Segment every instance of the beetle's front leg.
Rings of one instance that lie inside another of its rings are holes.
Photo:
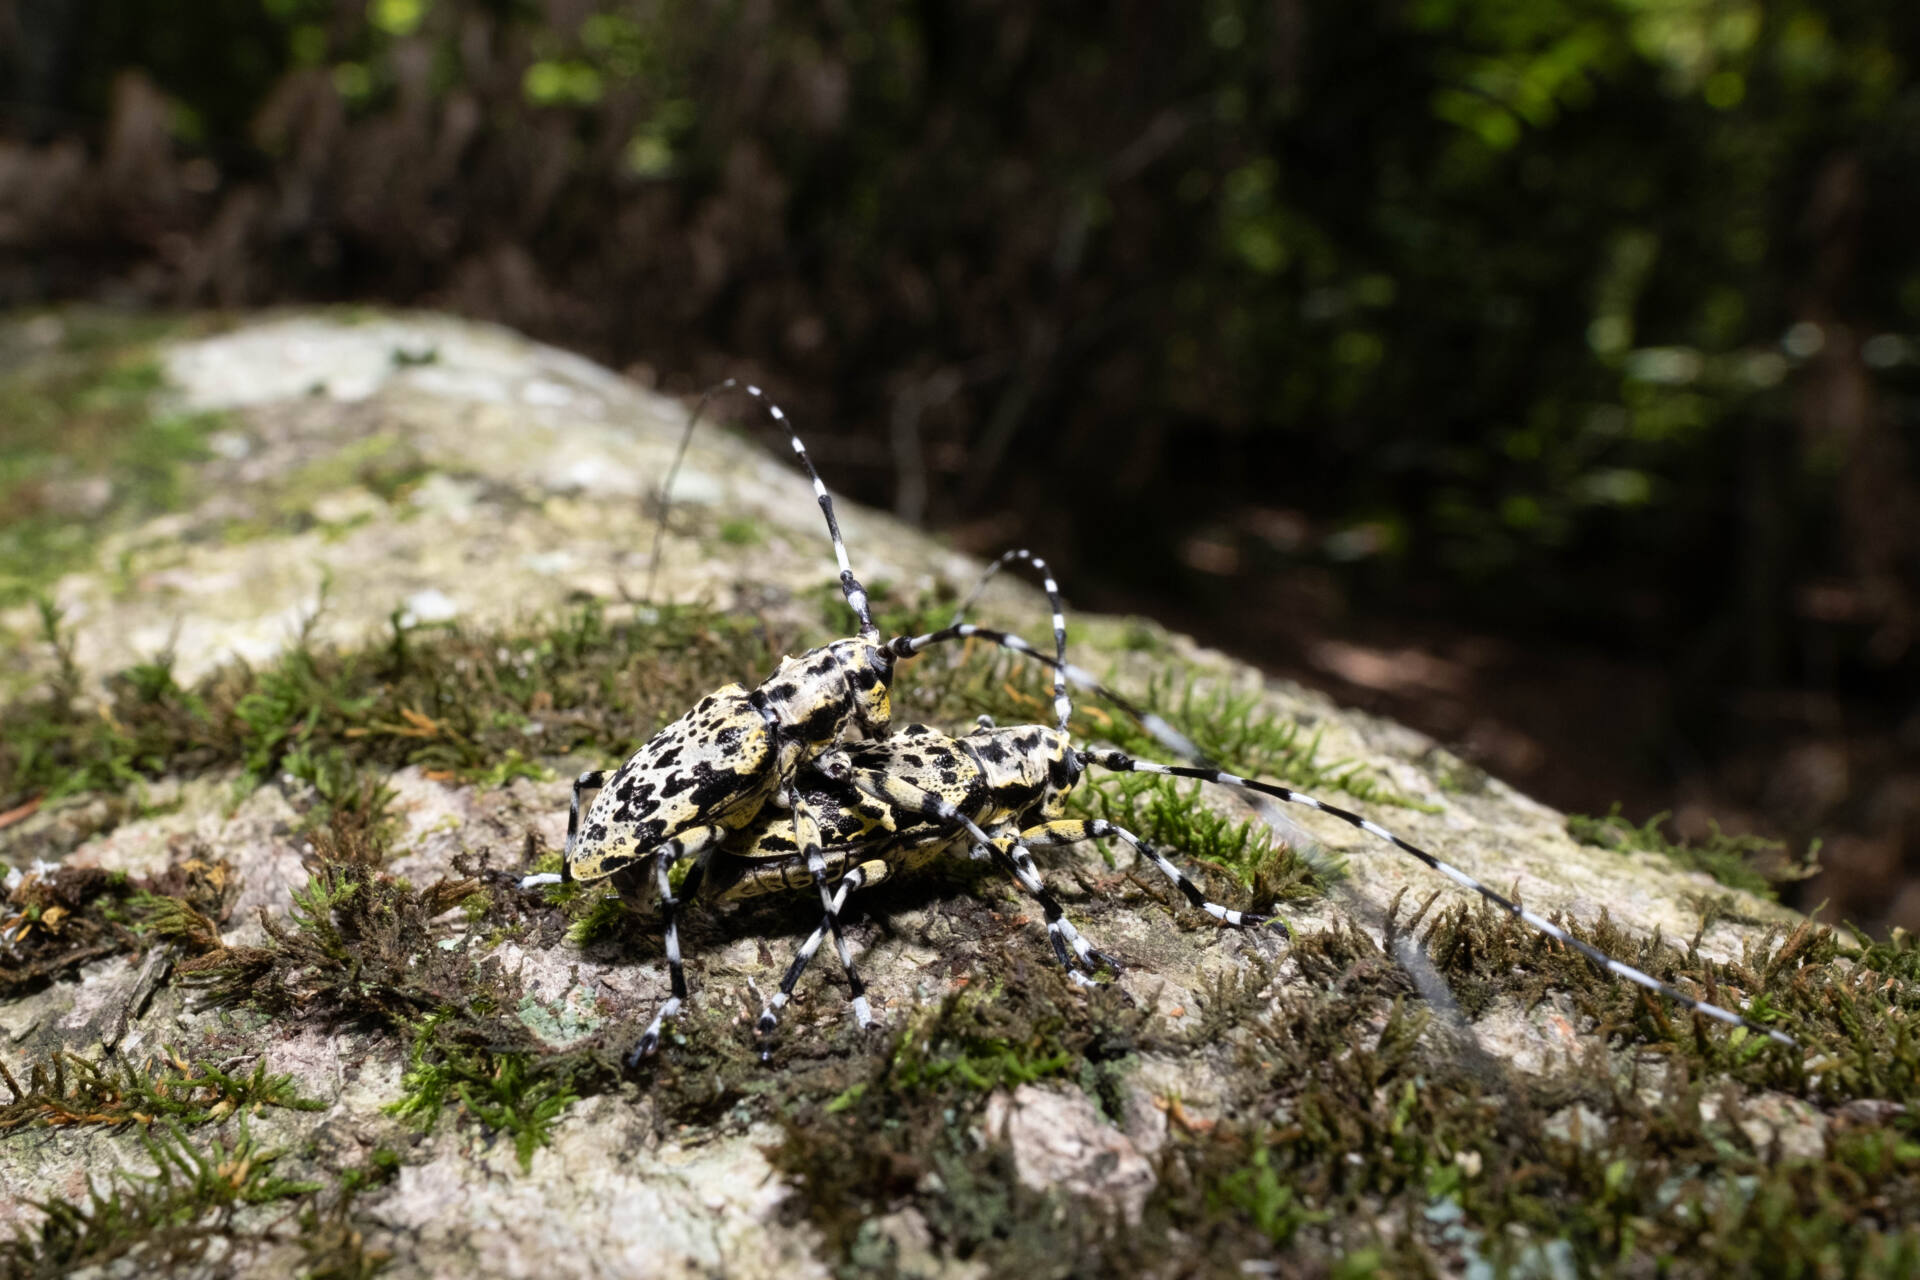
[[[731,832],[716,823],[695,828],[664,843],[651,855],[663,919],[663,942],[669,970],[670,995],[624,1062],[629,1070],[657,1050],[665,1025],[679,1016],[689,994],[685,978],[677,921],[680,899],[675,895],[671,882],[671,870],[683,858],[695,858],[695,874],[701,868],[708,852],[719,845]],[[698,882],[690,874],[683,888],[690,895]]]

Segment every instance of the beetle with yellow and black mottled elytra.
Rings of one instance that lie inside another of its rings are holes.
[[[827,525],[845,598],[858,620],[858,634],[782,660],[771,675],[753,690],[732,683],[706,696],[687,715],[661,729],[617,770],[584,772],[573,784],[563,873],[559,877],[528,876],[529,886],[557,879],[591,881],[613,877],[624,894],[645,890],[649,867],[659,895],[672,992],[634,1051],[634,1059],[654,1051],[665,1023],[679,1015],[687,997],[670,873],[685,858],[699,865],[734,832],[752,822],[776,794],[783,800],[796,848],[836,933],[839,920],[817,834],[821,818],[794,789],[794,776],[809,762],[834,746],[884,738],[890,730],[890,690],[896,661],[948,640],[975,637],[1030,655],[1034,650],[1021,638],[959,622],[929,635],[883,640],[872,616],[867,593],[852,571],[831,498],[786,417],[757,387],[743,386],[789,434],[790,445],[809,477]],[[662,492],[662,512],[676,470],[708,399],[741,385],[730,379],[704,395],[689,422]],[[1013,553],[1040,568],[1052,606],[1057,651],[1064,655],[1064,616],[1056,585],[1043,563],[1024,552]],[[1056,701],[1064,706],[1066,671],[1056,667]],[[583,818],[582,803],[588,792],[597,792]]]
[[[830,868],[840,876],[833,904],[837,913],[851,893],[964,848],[973,858],[990,858],[1041,906],[1054,955],[1076,984],[1090,985],[1096,968],[1118,972],[1119,964],[1080,935],[1044,882],[1030,849],[1111,838],[1129,845],[1174,884],[1189,904],[1227,927],[1246,929],[1268,923],[1269,917],[1214,904],[1164,851],[1113,821],[1067,817],[1067,800],[1090,768],[1196,779],[1315,809],[1396,847],[1508,915],[1575,950],[1600,969],[1709,1018],[1756,1033],[1785,1048],[1799,1047],[1792,1035],[1726,1007],[1698,998],[1613,956],[1364,817],[1286,787],[1206,767],[1172,766],[1134,759],[1118,750],[1074,747],[1064,715],[1057,727],[1026,725],[1000,728],[983,719],[979,728],[954,739],[917,725],[883,742],[833,749],[817,758],[800,782],[816,809],[836,815],[825,840]],[[755,825],[737,859],[722,859],[714,895],[725,899],[796,886],[794,848],[777,826]],[[825,920],[802,944],[758,1022],[763,1038],[777,1029],[777,1016],[830,927]],[[840,950],[857,1016],[865,1024],[867,1000],[842,943]]]

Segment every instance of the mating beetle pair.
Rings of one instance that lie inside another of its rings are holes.
[[[786,659],[755,690],[729,684],[655,735],[617,771],[584,773],[574,784],[563,877],[529,877],[527,883],[614,878],[624,893],[658,895],[671,992],[629,1059],[632,1063],[657,1049],[664,1025],[680,1013],[688,996],[676,922],[681,904],[699,892],[723,900],[812,887],[822,902],[822,923],[801,947],[758,1022],[762,1034],[775,1030],[779,1010],[826,935],[833,935],[860,1025],[871,1023],[869,1003],[842,933],[839,917],[850,893],[957,851],[994,861],[1042,908],[1055,957],[1082,986],[1098,967],[1119,968],[1074,929],[1034,864],[1031,847],[1113,837],[1133,847],[1176,885],[1191,904],[1231,928],[1258,927],[1269,918],[1213,904],[1164,852],[1110,821],[1068,818],[1065,803],[1089,767],[1197,779],[1319,810],[1384,840],[1524,923],[1579,951],[1596,965],[1701,1014],[1794,1045],[1792,1037],[1685,993],[1611,956],[1358,814],[1286,788],[1209,767],[1161,765],[1109,750],[1076,748],[1069,735],[1064,616],[1057,586],[1044,562],[1024,551],[1010,552],[987,572],[1019,558],[1040,570],[1051,605],[1056,650],[1050,659],[1019,638],[962,621],[928,634],[881,640],[865,591],[851,570],[830,497],[796,434],[790,445],[806,470],[828,526],[845,598],[859,621],[859,634]],[[981,726],[955,738],[921,725],[892,731],[890,690],[896,663],[939,643],[973,636],[1048,663],[1054,672],[1055,726]],[[783,427],[786,416],[755,387],[747,388]],[[704,397],[687,425],[689,437],[710,396],[737,385],[730,380]],[[1164,741],[1181,745],[1153,716],[1139,716]],[[671,872],[684,859],[693,864],[676,891]],[[583,818],[583,793],[599,790]]]
[[[839,939],[839,904],[853,887],[834,883],[847,845],[839,843],[831,866],[821,831],[835,832],[867,805],[826,804],[801,779],[820,780],[822,756],[851,744],[885,741],[891,729],[891,685],[896,662],[946,640],[977,636],[1031,654],[1021,639],[962,623],[925,636],[881,640],[865,590],[851,569],[830,496],[797,434],[789,442],[813,483],[838,563],[843,594],[859,622],[858,634],[782,660],[770,677],[753,690],[731,684],[705,697],[688,714],[659,731],[616,771],[588,771],[573,783],[563,878],[589,881],[612,877],[626,894],[658,893],[671,994],[633,1052],[635,1060],[654,1051],[665,1023],[678,1015],[688,996],[676,922],[682,896],[698,890],[708,864],[733,842],[754,873],[735,879],[732,897],[770,886],[817,888],[828,927]],[[1055,604],[1056,701],[1065,724],[1065,625],[1056,586],[1048,574],[1045,585]],[[856,1015],[864,1026],[872,1018],[843,941],[840,951],[853,985]],[[755,387],[744,387],[784,426],[786,416]],[[694,867],[676,894],[671,873],[683,859]],[[730,380],[703,399],[686,428],[689,438],[709,397],[737,385]],[[583,796],[598,791],[583,816]],[[792,838],[772,833],[784,825]]]

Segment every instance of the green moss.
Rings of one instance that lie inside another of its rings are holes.
[[[570,923],[566,935],[568,942],[577,946],[585,946],[636,926],[637,918],[616,894],[607,893],[601,886],[583,886],[576,883],[553,886],[548,889],[549,899],[569,908]]]
[[[1584,957],[1485,904],[1455,902],[1441,910],[1425,937],[1433,965],[1468,1016],[1480,1016],[1500,997],[1511,997],[1530,1008],[1557,990],[1570,993],[1576,1005],[1605,1028],[1667,1044],[1669,1052],[1715,1070],[1749,1068],[1740,1074],[1754,1082],[1785,1083],[1794,1078],[1793,1055],[1740,1028],[1711,1035],[1676,1007],[1591,965]],[[1558,924],[1605,953],[1712,1002],[1742,1006],[1732,992],[1752,993],[1742,1012],[1755,1022],[1780,1024],[1799,1037],[1802,1029],[1787,1007],[1797,987],[1783,980],[1795,974],[1793,951],[1817,933],[1810,927],[1781,944],[1769,940],[1740,962],[1710,963],[1691,945],[1684,949],[1621,929],[1605,914],[1590,924],[1559,917]]]
[[[1622,817],[1617,802],[1605,817],[1569,815],[1566,824],[1569,835],[1583,844],[1619,851],[1641,851],[1659,854],[1688,870],[1703,871],[1722,884],[1777,901],[1779,885],[1805,879],[1819,872],[1817,840],[1800,861],[1788,860],[1783,842],[1756,836],[1726,835],[1715,823],[1706,842],[1694,843],[1670,840],[1660,829],[1671,815],[1663,811],[1637,827]]]
[[[1529,1269],[1557,1252],[1576,1273],[1632,1259],[1668,1259],[1683,1274],[1718,1274],[1764,1264],[1766,1247],[1753,1243],[1775,1229],[1801,1230],[1763,1212],[1745,1216],[1743,1186],[1769,1165],[1727,1113],[1711,1125],[1701,1119],[1701,1091],[1679,1070],[1665,1097],[1649,1103],[1637,1087],[1615,1085],[1607,1074],[1539,1079],[1492,1075],[1434,1043],[1427,1020],[1404,1004],[1405,978],[1355,987],[1350,979],[1384,958],[1366,942],[1309,935],[1297,950],[1349,977],[1343,989],[1290,984],[1241,1051],[1236,1090],[1223,1109],[1236,1120],[1185,1134],[1169,1149],[1147,1218],[1175,1227],[1195,1246],[1188,1265],[1222,1268],[1285,1239],[1295,1259],[1332,1259],[1369,1249],[1391,1270],[1411,1265],[1435,1248],[1494,1269]],[[1834,1214],[1815,1239],[1784,1247],[1779,1257],[1862,1256],[1876,1247],[1861,1223]],[[1595,1149],[1572,1143],[1554,1117],[1576,1102],[1598,1115],[1610,1145]],[[1384,1219],[1408,1223],[1413,1232],[1387,1244],[1367,1238],[1364,1223]],[[1721,1230],[1730,1205],[1745,1218],[1736,1230]],[[1374,1019],[1386,999],[1384,1027],[1355,1036]]]
[[[420,890],[381,872],[383,827],[355,810],[333,808],[325,828],[314,831],[309,881],[295,892],[285,924],[263,917],[266,946],[223,949],[180,967],[189,980],[204,985],[213,1001],[248,1005],[271,1016],[362,1027],[392,1035],[406,1058],[401,1095],[388,1110],[429,1130],[449,1108],[486,1129],[510,1135],[524,1167],[550,1136],[552,1123],[585,1091],[608,1088],[619,1079],[616,1050],[599,1041],[563,1052],[549,1049],[519,1013],[526,997],[517,977],[488,956],[486,938],[523,932],[533,896],[513,888],[511,877],[496,877],[497,890],[486,890],[480,877],[446,878]],[[458,924],[442,918],[455,906],[464,908]]]
[[[730,519],[722,522],[719,529],[719,536],[722,542],[730,546],[743,547],[758,545],[765,541],[765,535],[758,523],[747,519]]]
[[[1170,656],[1172,648],[1165,630],[1144,620],[1130,619],[1124,624],[1118,639],[1118,647],[1129,652],[1150,653]]]
[[[289,1075],[269,1074],[262,1058],[249,1074],[232,1074],[209,1062],[191,1064],[172,1055],[140,1064],[114,1059],[93,1062],[68,1052],[57,1052],[31,1067],[25,1087],[0,1063],[0,1078],[12,1093],[12,1101],[0,1108],[0,1134],[21,1128],[168,1123],[191,1126],[219,1120],[237,1111],[259,1112],[264,1106],[316,1111],[326,1104],[299,1096]]]
[[[265,495],[279,525],[311,519],[310,508],[318,498],[350,488],[363,488],[387,504],[403,496],[434,470],[403,435],[382,433],[358,438],[278,479]]]
[[[1244,1214],[1252,1226],[1267,1236],[1275,1246],[1285,1245],[1302,1227],[1324,1219],[1326,1215],[1304,1209],[1291,1185],[1284,1183],[1272,1163],[1268,1147],[1257,1145],[1249,1162],[1219,1178],[1210,1191],[1215,1206],[1233,1208]]]
[[[370,804],[372,797],[349,795],[371,775],[410,764],[500,784],[514,776],[545,776],[549,766],[528,753],[559,760],[583,748],[612,758],[627,755],[657,726],[719,684],[770,663],[767,638],[732,619],[696,610],[665,610],[652,622],[616,626],[590,607],[552,622],[498,630],[439,629],[423,636],[393,621],[386,644],[369,650],[343,651],[316,646],[305,634],[268,666],[223,668],[186,690],[173,679],[170,654],[109,680],[108,706],[84,705],[82,677],[71,661],[71,637],[49,610],[46,639],[57,661],[44,695],[0,707],[0,808],[86,790],[120,790],[140,778],[242,767],[251,783],[285,771],[313,784],[330,804]]]
[[[1485,770],[1464,760],[1443,748],[1433,747],[1423,755],[1421,762],[1440,790],[1449,794],[1479,794],[1484,792],[1490,779]]]
[[[1266,1005],[1266,992],[1276,978],[1275,970],[1266,959],[1256,954],[1247,967],[1216,970],[1202,975],[1200,987],[1194,996],[1200,1007],[1198,1035],[1202,1041],[1212,1041],[1251,1021]]]
[[[1066,981],[996,984],[984,990],[963,990],[916,1018],[902,1033],[894,1047],[885,1082],[890,1089],[945,1092],[956,1087],[986,1092],[1077,1072],[1091,1050],[1095,1061],[1111,1061],[1129,1054],[1142,1019],[1109,1006],[1080,1017],[1085,998],[1052,1006],[1046,997],[1065,993]],[[1110,992],[1093,997],[1107,1006],[1116,1004]]]
[[[1675,985],[1789,1030],[1806,1053],[1682,1014],[1499,913],[1436,893],[1410,914],[1393,905],[1384,947],[1353,924],[1297,933],[1275,967],[1258,960],[1205,976],[1178,1039],[1109,987],[1084,996],[1027,946],[982,945],[986,924],[961,929],[935,973],[969,969],[965,990],[866,1036],[838,1020],[789,1035],[766,1068],[737,1008],[700,996],[637,1080],[657,1125],[709,1132],[771,1118],[784,1132],[774,1160],[800,1187],[789,1208],[818,1227],[833,1265],[878,1271],[900,1262],[875,1219],[909,1206],[927,1222],[937,1251],[1007,1275],[1235,1273],[1246,1259],[1274,1259],[1305,1272],[1453,1268],[1496,1272],[1897,1273],[1920,1246],[1920,1050],[1910,1028],[1920,1005],[1920,952],[1907,937],[1859,947],[1811,924],[1715,963],[1687,940],[1646,939],[1607,920],[1565,922],[1578,935]],[[551,948],[570,924],[605,956],[657,959],[657,930],[590,886],[528,892],[481,866],[420,889],[381,873],[392,830],[379,780],[405,762],[468,777],[618,758],[710,687],[757,672],[816,636],[761,633],[697,610],[619,626],[591,612],[489,633],[393,628],[380,648],[345,654],[307,646],[263,671],[232,670],[184,691],[159,662],[116,683],[108,716],[53,711],[28,775],[144,776],[148,760],[292,774],[308,783],[314,877],[262,947],[217,949],[180,967],[282,1024],[306,1019],[368,1031],[407,1065],[397,1112],[424,1126],[448,1120],[511,1136],[524,1167],[574,1099],[623,1087],[618,1061],[651,1009],[601,1008],[569,1027],[530,1016],[527,991],[488,952],[504,937]],[[989,1096],[1028,1083],[1084,1090],[1110,1118],[1126,1115],[1142,1059],[1221,1092],[1205,1117],[1165,1100],[1171,1123],[1141,1224],[1126,1229],[1064,1190],[1023,1187],[1007,1150],[980,1135]],[[1121,776],[1082,791],[1086,805],[1254,887],[1254,899],[1297,897],[1307,879],[1258,829],[1214,815],[1206,789]],[[1527,1077],[1466,1048],[1471,1037],[1429,1013],[1400,956],[1420,946],[1466,1016],[1591,1021],[1611,1061]],[[1047,675],[980,649],[903,666],[898,715],[952,725],[985,711],[1009,723],[1046,718]],[[1316,739],[1228,700],[1166,698],[1209,750],[1247,753],[1233,765],[1307,786],[1368,783],[1319,760]],[[118,947],[205,936],[168,887],[101,882],[88,900]],[[778,897],[685,920],[688,949],[812,926],[807,902]],[[1741,1128],[1781,1097],[1807,1099],[1833,1116],[1822,1155],[1789,1161]],[[314,1257],[350,1276],[372,1266],[345,1192],[302,1213]],[[1149,754],[1090,705],[1076,729]],[[970,891],[964,871],[930,870],[916,892]],[[1598,1125],[1575,1136],[1567,1119],[1576,1107]]]
[[[363,1193],[390,1183],[400,1172],[401,1156],[389,1148],[379,1145],[369,1155],[362,1166],[345,1170],[330,1194],[322,1193],[311,1198],[298,1214],[298,1231],[294,1239],[302,1254],[301,1274],[305,1280],[368,1280],[381,1273],[392,1260],[388,1253],[370,1248],[354,1205]]]
[[[301,1212],[296,1243],[302,1252],[302,1280],[370,1280],[384,1271],[393,1259],[387,1252],[369,1248],[364,1231],[354,1218],[351,1197],[345,1197],[328,1210],[310,1206]]]
[[[369,1280],[385,1271],[392,1261],[390,1253],[368,1247],[365,1233],[352,1212],[352,1196],[345,1196],[326,1210],[312,1205],[303,1210],[299,1219],[299,1231],[295,1241],[302,1253],[303,1263],[301,1274],[304,1280]]]
[[[484,790],[502,789],[517,777],[537,782],[551,781],[556,774],[551,767],[527,759],[518,748],[508,748],[503,756],[489,768],[466,771],[462,779]]]
[[[73,637],[55,608],[43,600],[39,608],[42,638],[55,662],[42,697],[7,704],[0,712],[0,792],[10,807],[37,797],[56,798],[82,791],[118,791],[161,771],[178,753],[191,763],[194,745],[184,730],[207,713],[203,703],[173,683],[170,656],[164,655],[120,674],[108,682],[112,701],[104,708],[82,706],[86,681],[73,657]]]
[[[1112,1090],[1144,1043],[1145,1018],[1106,988],[1081,997],[1058,972],[1016,969],[949,996],[847,1064],[842,1074],[802,1076],[800,1090],[788,1090],[777,1111],[786,1133],[772,1160],[801,1187],[800,1207],[827,1238],[832,1255],[884,1267],[890,1247],[867,1228],[871,1220],[908,1198],[927,1218],[942,1248],[956,1256],[980,1258],[993,1274],[1028,1274],[1021,1264],[1029,1255],[1048,1259],[1039,1275],[1057,1274],[1074,1235],[1048,1197],[1020,1186],[1004,1148],[980,1145],[973,1137],[991,1091],[1046,1078],[1072,1079],[1084,1065],[1099,1096]],[[830,1082],[841,1086],[829,1095],[819,1087]]]
[[[143,1139],[156,1170],[151,1174],[116,1175],[104,1186],[90,1182],[86,1198],[78,1203],[53,1200],[36,1203],[45,1219],[0,1242],[0,1274],[10,1280],[67,1275],[82,1267],[94,1267],[124,1259],[141,1274],[160,1274],[204,1259],[215,1242],[232,1237],[231,1214],[240,1207],[290,1199],[317,1189],[317,1184],[294,1182],[275,1175],[274,1166],[283,1153],[259,1148],[248,1135],[243,1116],[237,1138],[230,1144],[215,1138],[201,1149],[173,1125],[158,1127]]]
[[[639,1064],[633,1079],[653,1110],[656,1132],[666,1133],[686,1129],[710,1133],[742,1129],[753,1116],[779,1112],[798,1098],[819,1098],[823,1091],[837,1092],[846,1086],[846,1059],[865,1060],[873,1047],[852,1027],[839,1027],[821,1039],[792,1045],[794,1056],[770,1070],[761,1058],[761,1046],[738,1018],[739,1011],[696,996],[689,1008],[667,1031],[660,1052]],[[615,1027],[613,1043],[628,1049],[638,1040],[644,1023],[636,1018]]]
[[[440,356],[438,346],[428,345],[419,349],[393,348],[390,353],[390,362],[394,368],[399,369],[428,366],[438,363]]]
[[[1903,929],[1895,928],[1890,938],[1883,942],[1874,942],[1862,947],[1857,953],[1861,967],[1866,970],[1887,975],[1899,982],[1906,983],[1920,980],[1920,939]]]
[[[552,1123],[579,1097],[565,1068],[556,1069],[523,1052],[501,1052],[444,1041],[437,1034],[445,1019],[435,1017],[414,1028],[408,1066],[402,1077],[402,1096],[385,1110],[430,1131],[446,1108],[454,1106],[492,1131],[510,1136],[523,1171],[530,1171],[534,1150],[551,1142]]]
[[[830,1095],[797,1078],[774,1106],[789,1128],[777,1161],[801,1186],[800,1206],[849,1270],[885,1269],[898,1261],[873,1219],[908,1204],[928,1222],[936,1252],[1002,1273],[1059,1276],[1097,1272],[1235,1274],[1243,1260],[1275,1256],[1303,1270],[1414,1270],[1439,1256],[1492,1272],[1663,1270],[1676,1274],[1899,1274],[1920,1244],[1920,1128],[1898,1109],[1915,1097],[1916,1047],[1906,1022],[1919,998],[1908,940],[1851,950],[1814,925],[1754,947],[1736,963],[1708,963],[1692,948],[1629,936],[1606,922],[1570,926],[1587,939],[1674,983],[1789,1026],[1809,1047],[1804,1057],[1746,1033],[1685,1017],[1497,912],[1433,899],[1410,917],[1390,913],[1386,950],[1352,925],[1301,933],[1289,951],[1300,976],[1275,987],[1261,965],[1205,985],[1200,1033],[1185,1041],[1093,1042],[1069,1012],[1079,1001],[1028,975],[1003,973],[915,1017],[880,1054],[852,1059]],[[1175,1123],[1139,1226],[1118,1232],[1096,1206],[1018,1185],[1007,1152],[977,1139],[984,1094],[1034,1080],[1091,1080],[1090,1093],[1124,1096],[1132,1053],[1144,1050],[1224,1089],[1213,1121]],[[1395,956],[1400,938],[1420,941],[1468,1014],[1564,998],[1657,1073],[1645,1079],[1594,1069],[1527,1077],[1467,1053],[1429,1019]],[[1745,1126],[1763,1094],[1873,1099],[1862,1120],[1834,1128],[1825,1159],[1788,1161]],[[1595,1120],[1581,1141],[1567,1119],[1575,1106]],[[1370,1223],[1403,1224],[1383,1237]]]
[[[1359,762],[1321,759],[1321,732],[1269,711],[1257,696],[1220,690],[1203,693],[1192,680],[1169,674],[1151,684],[1145,703],[1187,734],[1208,758],[1236,772],[1308,791],[1339,790],[1362,802],[1419,808],[1423,807],[1387,788]],[[1122,720],[1116,722],[1114,741],[1123,748],[1153,759],[1165,754],[1163,749]]]
[[[1218,766],[1306,791],[1342,791],[1363,802],[1422,807],[1383,786],[1361,763],[1320,759],[1321,735],[1267,709],[1257,697],[1218,690],[1203,692],[1193,679],[1170,675],[1152,682],[1139,705],[1166,718]],[[984,713],[1002,724],[1053,723],[1050,668],[981,642],[904,665],[897,703],[905,713],[939,724],[964,724]],[[1165,759],[1167,748],[1125,713],[1105,708],[1091,694],[1077,694],[1071,729],[1077,742],[1105,742],[1144,759]],[[927,605],[889,617],[889,624],[913,633],[944,625],[947,610]],[[1107,775],[1094,775],[1094,786],[1115,781]]]
[[[406,1027],[449,1006],[474,1015],[497,1003],[499,988],[485,981],[463,949],[439,946],[446,931],[435,919],[479,891],[482,882],[473,878],[443,879],[420,891],[376,870],[382,851],[365,843],[365,835],[351,816],[335,815],[327,830],[316,832],[308,882],[296,889],[285,923],[262,917],[268,941],[263,947],[224,948],[181,966],[181,972],[207,987],[216,1000],[251,1004],[269,1013],[299,1013],[341,1023],[359,1022],[392,1028]]]
[[[1235,820],[1206,805],[1206,786],[1152,775],[1119,775],[1101,779],[1075,793],[1071,800],[1074,811],[1109,820],[1156,845],[1181,851],[1187,858],[1227,871],[1244,886],[1254,887],[1252,906],[1261,910],[1282,899],[1301,899],[1312,895],[1317,888],[1312,867],[1282,844],[1260,818]]]

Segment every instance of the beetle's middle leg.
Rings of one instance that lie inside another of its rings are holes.
[[[763,1037],[771,1036],[778,1028],[778,1013],[789,1001],[798,981],[832,928],[833,917],[823,916],[821,922],[801,944],[782,979],[777,992],[768,999],[756,1025],[757,1033]],[[893,869],[885,861],[875,859],[849,870],[839,881],[832,900],[835,917],[851,893],[884,880]],[[770,1056],[770,1051],[763,1048],[763,1059]]]
[[[825,919],[850,988],[852,1005],[857,1023],[863,1029],[871,1026],[873,1019],[863,980],[859,976],[840,922],[840,903],[845,897],[837,899],[830,882],[818,823],[807,804],[802,803],[791,781],[785,786],[785,795],[791,809],[795,846],[803,851],[806,867],[818,890]]]
[[[1092,986],[1091,972],[1102,965],[1117,975],[1121,970],[1120,963],[1092,946],[1069,921],[1062,906],[1046,886],[1016,831],[989,833],[947,799],[904,779],[871,771],[855,771],[850,779],[861,791],[889,805],[937,822],[954,834],[970,837],[976,858],[983,849],[1042,907],[1053,952],[1076,985]]]

